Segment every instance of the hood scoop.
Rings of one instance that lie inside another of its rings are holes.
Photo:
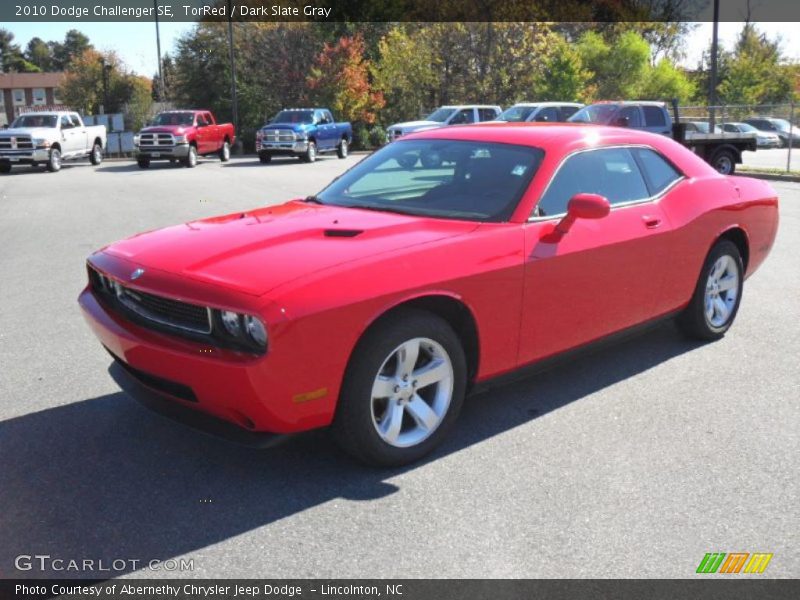
[[[363,233],[363,230],[357,229],[325,229],[323,233],[325,237],[340,238],[352,238],[357,236]]]

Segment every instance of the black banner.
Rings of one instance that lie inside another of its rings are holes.
[[[283,600],[299,598],[340,600],[349,599],[369,600],[391,598],[398,600],[514,600],[522,599],[573,600],[581,598],[625,600],[674,600],[683,598],[731,600],[745,599],[776,600],[800,598],[800,580],[774,580],[716,576],[687,580],[386,580],[376,579],[354,580],[274,580],[264,579],[242,580],[225,579],[211,580],[148,580],[144,579],[90,580],[0,580],[0,597],[4,600],[42,600],[53,598],[68,600],[83,600],[91,598],[99,600]]]
[[[84,21],[103,22],[150,22],[157,18],[163,22],[226,21],[230,19],[237,21],[391,22],[396,21],[423,22],[546,21],[550,22],[709,21],[713,19],[713,0],[440,0],[435,2],[431,0],[3,0],[0,4],[0,23],[58,21],[76,23]],[[752,4],[744,0],[723,0],[720,4],[720,20],[733,22],[750,21],[800,22],[800,3],[795,0],[761,0]]]

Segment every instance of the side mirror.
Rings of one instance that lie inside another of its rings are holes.
[[[608,215],[610,211],[610,204],[607,198],[598,194],[580,193],[572,197],[569,201],[567,207],[567,213],[556,226],[556,231],[562,234],[566,234],[577,219],[597,219],[602,218]]]

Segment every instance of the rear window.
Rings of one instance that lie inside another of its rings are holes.
[[[646,126],[651,127],[666,126],[666,119],[663,110],[656,106],[644,106],[642,107],[644,114]]]
[[[659,154],[651,149],[638,148],[633,150],[638,159],[642,167],[645,176],[648,182],[652,195],[657,195],[667,188],[675,181],[681,177],[681,173],[676,170],[668,161]]]

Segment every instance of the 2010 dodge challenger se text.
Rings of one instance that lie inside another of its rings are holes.
[[[407,136],[369,156],[313,197],[140,234],[102,249],[88,257],[88,285],[78,299],[89,324],[116,362],[123,386],[155,407],[186,419],[202,415],[204,429],[214,424],[257,440],[329,425],[343,448],[369,464],[394,465],[414,461],[436,447],[456,420],[466,392],[475,385],[657,318],[675,316],[686,334],[709,341],[721,337],[731,327],[741,300],[743,282],[765,259],[776,235],[779,200],[764,181],[721,175],[690,151],[666,137],[619,128],[556,124],[487,124],[433,130]]]

